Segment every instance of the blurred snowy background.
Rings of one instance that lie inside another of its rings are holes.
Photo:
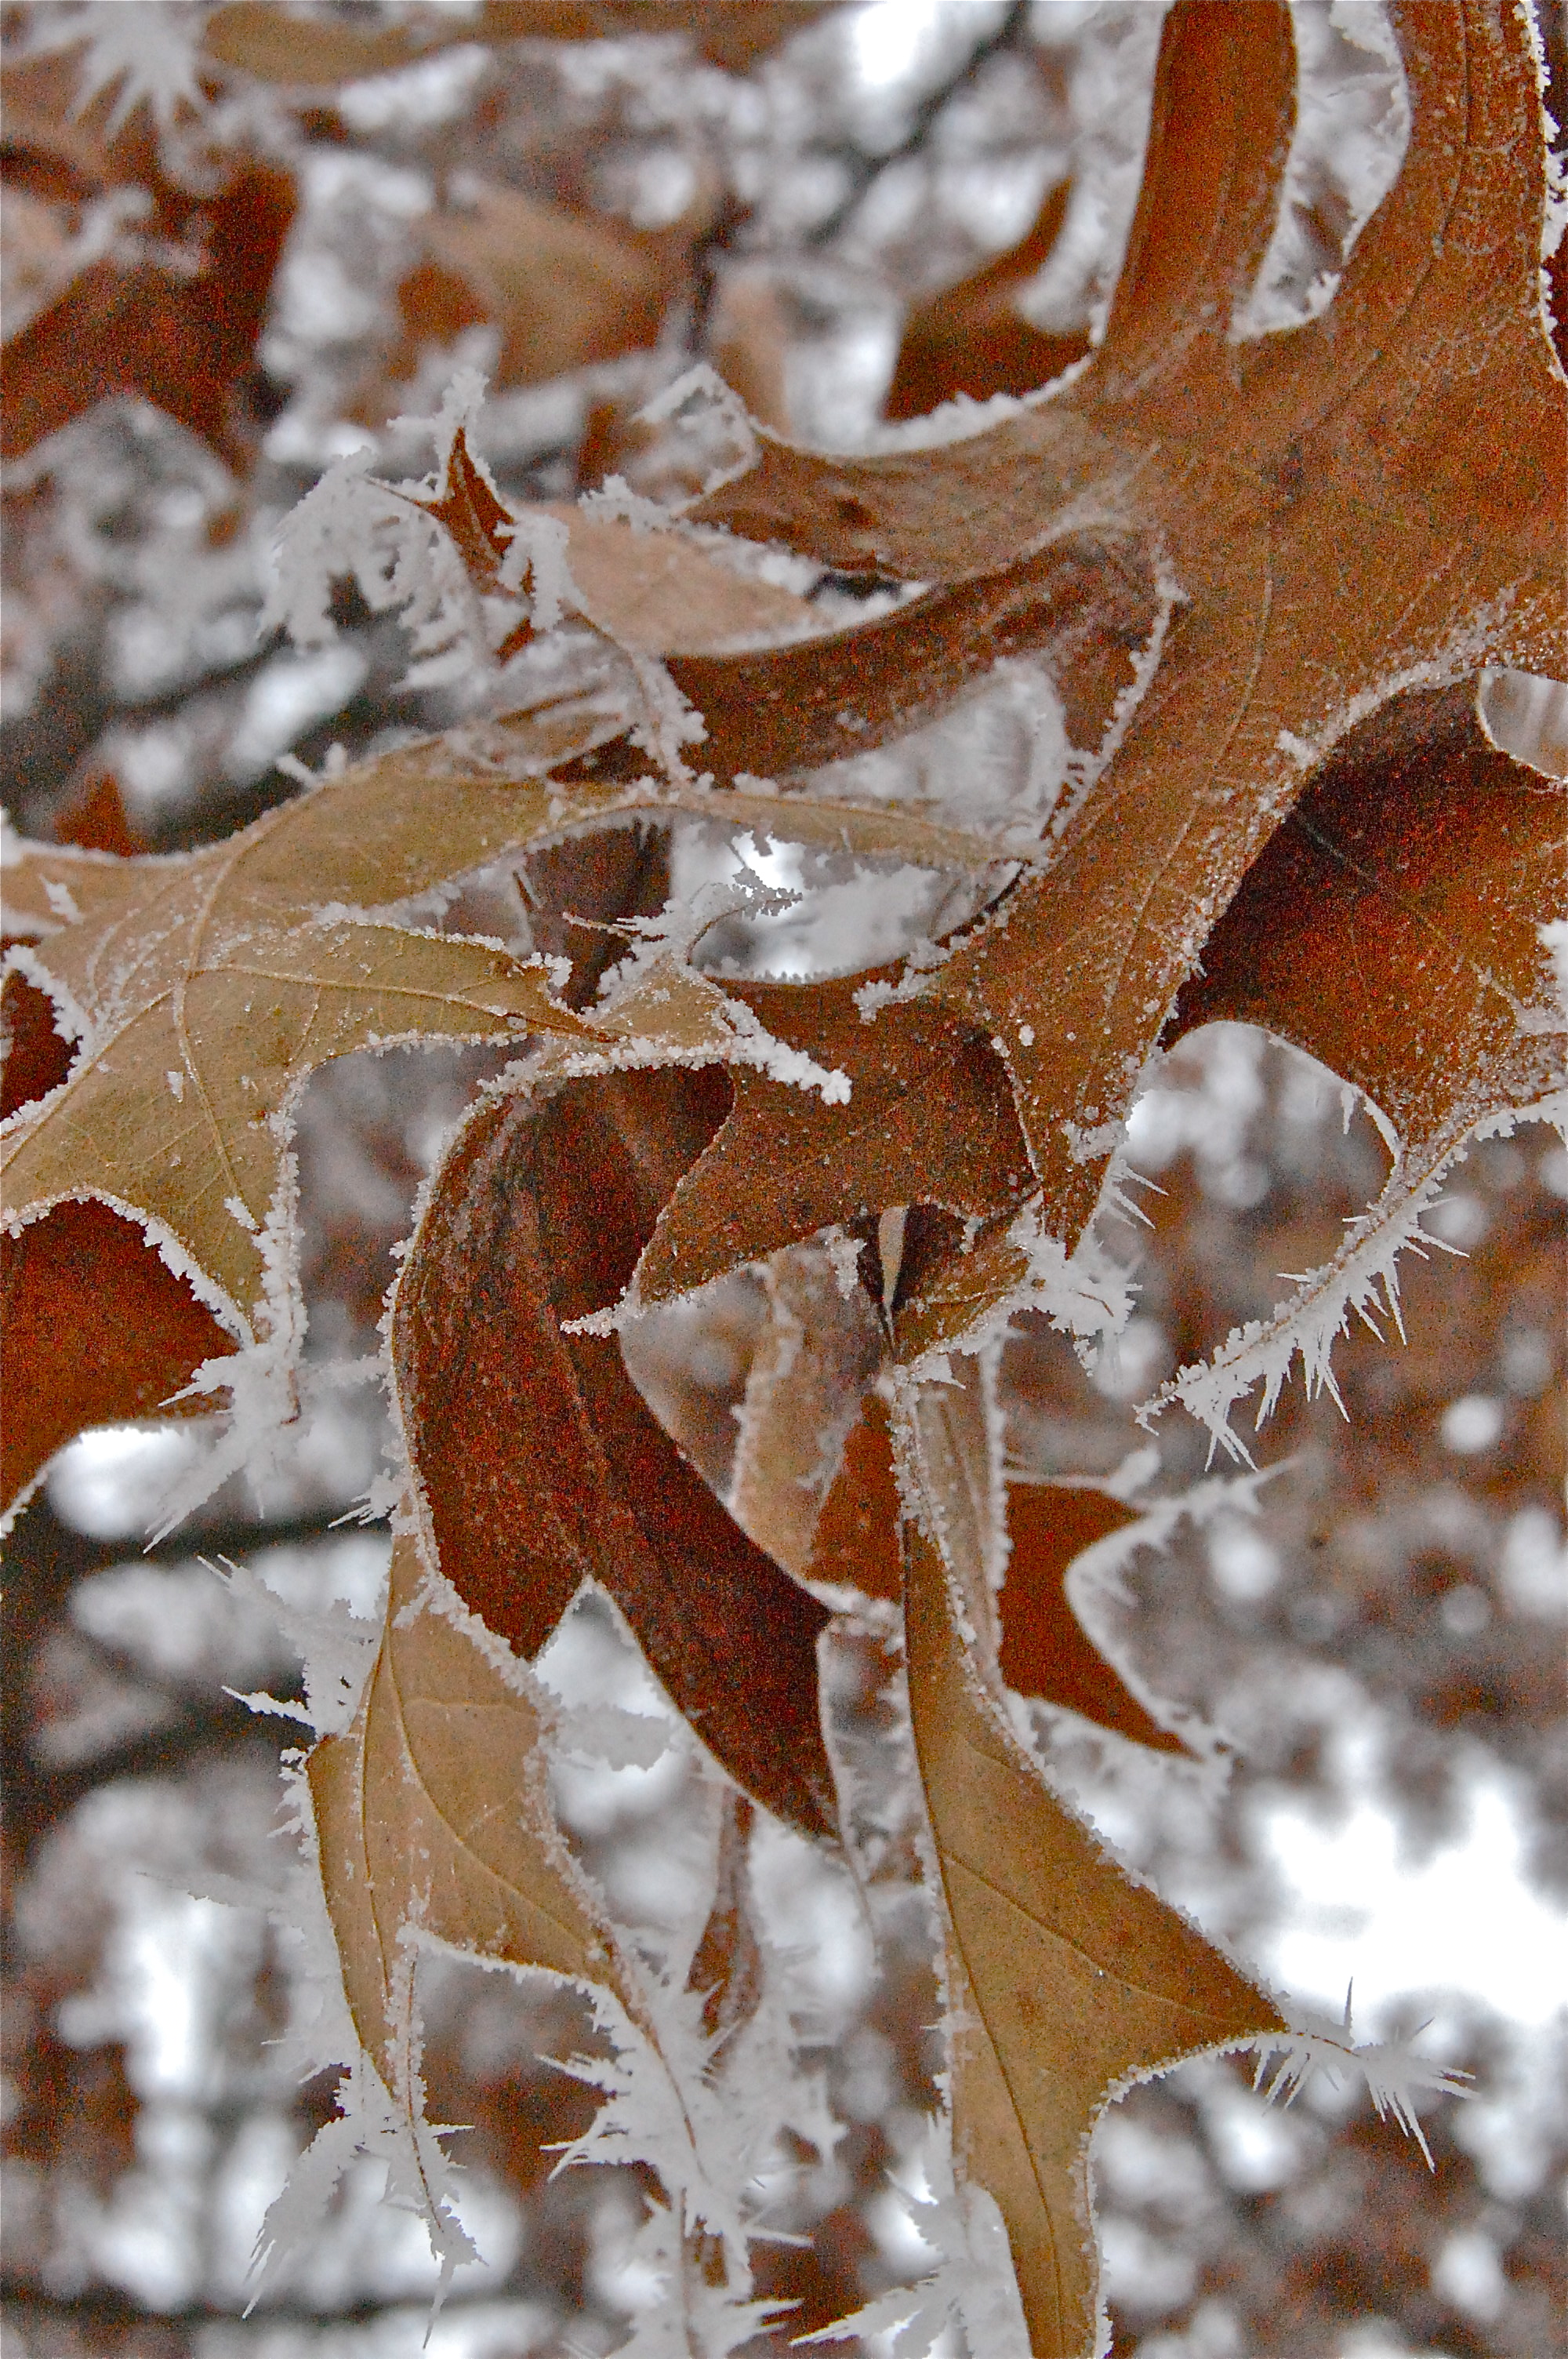
[[[615,472],[655,496],[707,462],[635,413],[697,358],[713,360],[761,415],[809,440],[856,447],[946,395],[1020,392],[1073,361],[1103,317],[1135,195],[1160,0],[921,0],[712,13],[705,54],[679,31],[573,41],[495,38],[460,4],[427,55],[357,79],[237,71],[185,104],[206,8],[97,1],[7,8],[7,339],[26,407],[41,331],[101,258],[155,242],[109,111],[158,154],[155,173],[200,203],[235,155],[282,177],[294,210],[254,345],[214,425],[147,397],[148,373],[6,446],[4,755],[7,809],[27,832],[162,850],[222,834],[294,790],[298,764],[393,745],[472,709],[461,679],[408,692],[402,632],[345,594],[333,644],[310,654],[257,634],[273,533],[330,459],[361,445],[392,475],[429,463],[416,432],[459,364],[491,374],[484,451],[511,496],[564,498]],[[1444,1249],[1404,1266],[1406,1343],[1354,1334],[1335,1359],[1345,1410],[1292,1389],[1255,1446],[1263,1478],[1206,1464],[1207,1437],[1174,1412],[1146,1432],[1135,1406],[1329,1254],[1387,1164],[1376,1126],[1310,1061],[1237,1026],[1193,1036],[1151,1078],[1127,1150],[1145,1224],[1107,1211],[1101,1239],[1140,1288],[1119,1361],[1088,1376],[1059,1334],[1021,1332],[1003,1369],[1012,1454],[1034,1473],[1108,1474],[1152,1447],[1152,1491],[1189,1506],[1126,1564],[1111,1611],[1120,1659],[1211,1734],[1190,1766],[1036,1708],[1043,1756],[1118,1850],[1292,1997],[1398,2038],[1474,2076],[1474,2095],[1425,2109],[1433,2167],[1353,2088],[1315,2081],[1289,2110],[1265,2108],[1239,2062],[1194,2064],[1119,2103],[1097,2137],[1096,2180],[1118,2353],[1151,2359],[1543,2359],[1568,2342],[1568,1565],[1563,1527],[1564,1148],[1529,1124],[1471,1152],[1430,1224]],[[491,1058],[447,1052],[344,1060],[311,1084],[299,1131],[316,1404],[260,1494],[237,1480],[149,1548],[163,1502],[213,1441],[200,1423],[90,1434],[63,1453],[6,1544],[5,2333],[18,2359],[499,2359],[610,2353],[658,2293],[631,2254],[649,2181],[639,2169],[543,2172],[535,2137],[579,2134],[591,2101],[535,2057],[573,2038],[569,2002],[453,1961],[424,1984],[430,2107],[466,2168],[463,2217],[480,2250],[431,2328],[429,2246],[366,2163],[245,2317],[252,2244],[290,2162],[332,2110],[332,2076],[299,2082],[289,2047],[310,2004],[298,1940],[244,1897],[284,1883],[277,1757],[299,1732],[239,1699],[298,1696],[289,1612],[377,1613],[388,1544],[345,1517],[380,1471],[382,1399],[362,1368],[414,1191]],[[864,1887],[777,1826],[752,1830],[749,1889],[779,1991],[837,2126],[782,2162],[762,2289],[800,2308],[752,2348],[770,2352],[924,2267],[936,2010],[911,1825],[873,1767],[892,1662],[874,1638],[843,1638],[832,1661],[836,1745],[863,1782]],[[727,1806],[606,1607],[579,1602],[542,1666],[569,1702],[618,1702],[662,1725],[652,1765],[558,1764],[562,1821],[628,1921],[672,1930],[706,1908]],[[1297,9],[1307,90],[1286,212],[1249,323],[1261,333],[1326,300],[1336,260],[1399,165],[1403,93],[1377,0]],[[691,822],[670,852],[681,889],[748,862],[804,896],[784,917],[734,923],[708,954],[794,975],[884,959],[933,924],[929,886],[725,839]],[[1064,784],[1066,742],[1049,681],[1019,664],[958,718],[872,757],[859,786],[1038,829]],[[636,1372],[722,1484],[764,1298],[746,1277],[649,1332]],[[962,384],[942,295],[1010,252],[1008,376]],[[259,10],[288,43],[323,27],[369,40],[431,17],[396,5],[288,9]]]

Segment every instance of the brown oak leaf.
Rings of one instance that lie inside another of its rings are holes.
[[[1411,680],[1464,678],[1486,661],[1561,671],[1563,637],[1564,397],[1541,309],[1539,259],[1545,191],[1540,92],[1525,22],[1500,0],[1395,10],[1414,122],[1400,179],[1356,242],[1329,309],[1296,329],[1239,344],[1228,333],[1271,233],[1293,112],[1293,56],[1285,8],[1179,0],[1163,29],[1145,177],[1113,311],[1092,366],[1070,386],[968,440],[852,462],[807,453],[762,433],[758,463],[696,513],[846,568],[953,582],[1025,562],[1092,512],[1159,551],[1180,602],[1158,668],[1119,749],[1042,874],[1032,874],[927,985],[1000,1044],[1041,1183],[1048,1230],[1070,1245],[1090,1214],[1117,1124],[1205,940],[1315,767],[1358,715]]]
[[[894,1001],[863,1021],[854,1001],[855,984],[835,982],[806,986],[745,983],[725,986],[756,1014],[772,1035],[850,1079],[849,1101],[834,1103],[752,1071],[733,1072],[734,1106],[708,1152],[674,1191],[637,1269],[636,1299],[650,1303],[699,1284],[816,1230],[896,1204],[929,1203],[977,1223],[1021,1201],[1031,1183],[1026,1152],[992,1049],[982,1035],[923,1001]]]
[[[562,1331],[622,1297],[659,1206],[722,1116],[727,1092],[719,1073],[667,1069],[566,1083],[538,1100],[509,1099],[480,1108],[445,1161],[395,1293],[392,1353],[405,1428],[435,1558],[466,1605],[524,1656],[537,1651],[585,1577],[596,1580],[621,1605],[673,1700],[722,1765],[762,1804],[813,1835],[834,1831],[833,1787],[820,1729],[816,1649],[826,1612],[739,1528],[659,1424],[628,1376],[615,1336]]]
[[[912,307],[904,321],[895,366],[885,406],[892,420],[921,416],[960,395],[980,401],[999,393],[1020,396],[1040,389],[1089,350],[1087,333],[1054,333],[1036,328],[1017,307],[1015,297],[1048,259],[1060,235],[1072,190],[1065,180],[1049,190],[1034,223],[1018,244],[962,280]]]

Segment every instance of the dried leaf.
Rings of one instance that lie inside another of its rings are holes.
[[[430,1595],[416,1541],[406,1535],[395,1542],[384,1639],[351,1730],[318,1744],[307,1762],[322,1875],[351,2012],[361,2040],[395,2097],[418,2117],[420,2103],[411,1939],[427,1938],[495,1960],[625,1992],[583,1880],[574,1867],[550,1812],[541,1746],[541,1705],[521,1669],[503,1677],[481,1645]]]
[[[187,201],[159,223],[166,242],[178,239],[195,267],[176,267],[158,258],[157,244],[89,262],[7,342],[2,453],[13,460],[107,397],[135,393],[155,404],[232,460],[243,454],[243,381],[249,374],[296,201],[291,177],[273,166],[246,162],[200,206]]]
[[[760,56],[822,13],[823,0],[485,0],[476,15],[467,12],[454,23],[445,9],[430,6],[393,26],[366,26],[339,18],[302,17],[280,10],[272,0],[228,0],[209,18],[202,40],[211,62],[276,84],[309,90],[395,70],[454,42],[501,42],[519,38],[579,41],[643,33],[689,32],[709,60],[730,72],[743,72]]]
[[[1154,585],[1133,547],[1111,535],[1071,532],[1015,566],[928,592],[875,621],[763,654],[672,658],[671,675],[708,723],[701,759],[717,777],[781,777],[860,754],[915,726],[1005,657],[1036,653],[1053,675],[1073,742],[1090,749],[1099,744],[1119,696],[1130,687],[1159,609]]]
[[[1182,991],[1170,1037],[1221,1017],[1253,1022],[1300,1047],[1369,1096],[1401,1141],[1401,1182],[1412,1188],[1441,1165],[1474,1125],[1500,1109],[1539,1099],[1562,1075],[1563,1046],[1549,962],[1537,931],[1541,919],[1568,915],[1568,790],[1489,745],[1477,721],[1470,689],[1415,691],[1390,703],[1344,741],[1259,859],[1206,945],[1202,970]]]
[[[725,1094],[719,1075],[667,1070],[568,1083],[535,1103],[515,1098],[481,1108],[447,1158],[404,1266],[394,1301],[393,1360],[408,1444],[441,1571],[471,1611],[523,1654],[537,1650],[584,1578],[594,1578],[618,1601],[672,1698],[724,1767],[763,1806],[814,1835],[834,1830],[833,1788],[817,1715],[816,1647],[825,1611],[741,1533],[655,1419],[628,1375],[614,1335],[563,1334],[562,1325],[613,1304],[623,1291],[659,1206],[720,1118]]]
[[[750,642],[774,641],[822,634],[818,612],[795,592],[738,571],[677,532],[636,531],[629,522],[562,504],[547,510],[568,527],[569,568],[586,616],[623,646],[653,653],[717,654]]]
[[[1395,1256],[1421,1234],[1422,1215],[1447,1163],[1478,1124],[1543,1101],[1563,1082],[1565,1026],[1537,924],[1568,908],[1563,863],[1568,802],[1563,784],[1495,749],[1480,727],[1468,690],[1417,692],[1396,701],[1353,734],[1268,846],[1208,942],[1204,966],[1179,998],[1172,1033],[1224,1016],[1255,1022],[1313,1054],[1366,1093],[1395,1154],[1380,1199],[1352,1223],[1332,1261],[1306,1274],[1270,1317],[1236,1329],[1211,1361],[1178,1370],[1147,1409],[1182,1401],[1233,1455],[1246,1455],[1227,1422],[1233,1405],[1261,1382],[1260,1424],[1300,1353],[1308,1391],[1334,1385],[1330,1354],[1354,1312],[1373,1328],[1400,1321]]]
[[[917,418],[960,395],[980,401],[999,393],[1018,397],[1042,388],[1090,349],[1087,333],[1055,334],[1035,328],[1017,308],[1014,298],[1048,259],[1061,232],[1071,193],[1071,182],[1062,181],[1048,190],[1034,223],[1021,242],[954,286],[913,307],[905,319],[897,360],[885,407],[890,419]]]
[[[866,1395],[860,1413],[845,1443],[840,1467],[816,1524],[806,1571],[814,1580],[850,1584],[871,1596],[897,1602],[903,1594],[902,1506],[897,1486],[887,1403],[874,1392]]]
[[[1361,234],[1329,310],[1295,331],[1234,345],[1227,331],[1271,235],[1294,99],[1288,11],[1180,0],[1164,25],[1146,175],[1113,312],[1092,369],[1050,399],[968,440],[855,462],[809,455],[762,434],[759,463],[696,513],[849,569],[948,581],[994,574],[1090,508],[1162,549],[1183,601],[1152,685],[1047,871],[1029,877],[927,986],[1000,1043],[1044,1192],[1046,1226],[1068,1245],[1080,1234],[1138,1074],[1207,934],[1316,762],[1356,717],[1412,679],[1454,678],[1487,661],[1551,669],[1563,636],[1564,399],[1541,309],[1539,259],[1544,195],[1540,93],[1523,18],[1498,0],[1397,13],[1415,119],[1398,185]]]
[[[655,343],[665,308],[686,268],[691,234],[684,228],[647,234],[503,186],[480,185],[463,209],[435,212],[420,224],[425,255],[398,288],[404,338],[388,366],[394,378],[414,374],[422,346],[433,339],[449,341],[467,326],[492,321],[501,333],[494,377],[501,387],[533,384]]]
[[[1010,1545],[1006,1579],[999,1598],[1000,1634],[999,1659],[1001,1677],[1014,1692],[1073,1711],[1098,1725],[1153,1748],[1186,1756],[1183,1741],[1158,1721],[1094,1644],[1074,1610],[1065,1582],[1070,1566],[1090,1547],[1138,1521],[1138,1512],[1097,1489],[1054,1484],[1013,1484],[1008,1486],[1007,1518]]]
[[[985,1665],[989,1603],[984,1564],[963,1558],[942,1484],[926,1477],[928,1431],[906,1428],[906,1444],[922,1502],[921,1521],[907,1525],[905,1625],[911,1712],[947,1922],[955,2141],[966,2170],[995,2197],[1005,2220],[1036,2359],[1080,2359],[1095,2346],[1097,2272],[1088,2205],[1087,2147],[1096,2117],[1117,2090],[1184,2055],[1282,2027],[1275,2009],[1187,1921],[1117,1866],[1049,1789],[1015,1735]]]
[[[79,1050],[64,1087],[14,1116],[3,1138],[8,1220],[14,1226],[70,1196],[94,1195],[141,1215],[184,1251],[243,1326],[262,1305],[267,1275],[260,1238],[278,1200],[287,1136],[276,1125],[315,1065],[355,1049],[427,1038],[481,1039],[543,1028],[580,1032],[579,1021],[552,1000],[544,964],[523,964],[494,944],[417,933],[356,914],[419,891],[548,825],[549,789],[432,777],[429,766],[407,756],[367,766],[276,810],[224,844],[167,859],[124,861],[64,850],[27,847],[18,898],[48,909],[59,929],[35,949],[15,952],[79,1035]]]
[[[855,1006],[853,983],[805,986],[736,983],[728,989],[755,1012],[772,1035],[850,1079],[849,1102],[833,1103],[757,1073],[734,1072],[734,1107],[707,1154],[673,1193],[637,1270],[636,1299],[651,1304],[826,1227],[892,1204],[937,1204],[963,1220],[980,1221],[1022,1201],[1031,1184],[1027,1157],[997,1059],[985,1037],[922,1001],[894,1001],[864,1021]]]
[[[0,1121],[12,1115],[19,1107],[61,1085],[69,1071],[72,1054],[71,1044],[56,1028],[49,998],[13,971],[0,984],[0,1038],[3,1041],[3,1062],[0,1066]]]
[[[832,1581],[856,1578],[841,1571],[819,1569],[814,1561],[814,1538],[827,1495],[845,1479],[835,1473],[847,1430],[856,1423],[860,1393],[877,1370],[885,1347],[878,1313],[864,1288],[851,1278],[847,1286],[828,1256],[816,1247],[795,1247],[773,1256],[761,1272],[771,1315],[747,1375],[727,1505],[743,1529],[792,1573]]]
[[[235,1344],[186,1281],[170,1269],[135,1224],[100,1202],[65,1202],[17,1235],[0,1236],[0,1333],[3,1337],[5,1401],[0,1512],[9,1513],[55,1451],[90,1426],[133,1421],[167,1408],[198,1363],[232,1353]]]

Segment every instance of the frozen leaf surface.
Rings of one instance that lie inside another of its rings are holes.
[[[816,1647],[826,1613],[731,1520],[648,1409],[627,1374],[615,1335],[563,1333],[563,1327],[617,1302],[659,1205],[720,1117],[725,1093],[721,1075],[673,1070],[568,1083],[536,1103],[516,1098],[479,1111],[445,1164],[398,1285],[393,1345],[408,1440],[442,1571],[472,1612],[526,1656],[542,1646],[583,1579],[595,1579],[618,1601],[671,1696],[717,1757],[755,1799],[806,1832],[827,1834],[836,1825],[832,1781],[820,1732]]]
[[[1096,2116],[1116,2090],[1182,2055],[1281,2027],[1276,2009],[1184,1919],[1117,1866],[1051,1791],[1014,1735],[994,1687],[985,1677],[980,1570],[937,1543],[935,1516],[908,1527],[905,1619],[911,1714],[948,1925],[955,2142],[965,2169],[996,2199],[1005,2220],[1036,2359],[1077,2359],[1094,2345],[1097,2271],[1087,2198],[1087,2146]]]
[[[1415,120],[1401,176],[1358,240],[1329,310],[1292,332],[1238,343],[1229,331],[1271,238],[1293,114],[1293,60],[1287,10],[1182,0],[1164,27],[1142,192],[1112,314],[1090,369],[1053,396],[970,439],[850,462],[804,452],[762,434],[758,463],[699,512],[846,569],[954,583],[1022,566],[1085,523],[1141,536],[1164,565],[1179,602],[1161,662],[1115,756],[1065,830],[1055,861],[1021,886],[934,978],[930,989],[999,1041],[1044,1190],[1046,1227],[1070,1246],[1089,1217],[1108,1149],[1145,1060],[1209,932],[1313,770],[1357,718],[1406,684],[1461,679],[1488,661],[1560,670],[1563,640],[1563,386],[1541,311],[1540,260],[1546,191],[1539,86],[1525,13],[1489,0],[1396,12]]]
[[[323,1879],[344,1970],[345,1988],[360,2039],[395,2101],[417,2121],[422,2110],[414,1980],[416,1943],[426,1937],[520,1968],[535,1968],[587,1984],[614,1986],[616,1973],[587,1892],[554,1825],[545,1788],[540,1709],[521,1669],[503,1678],[481,1645],[431,1595],[415,1539],[406,1536],[395,1544],[384,1637],[352,1728],[316,1745],[308,1768]]]

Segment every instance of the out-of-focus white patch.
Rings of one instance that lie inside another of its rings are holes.
[[[67,1527],[97,1539],[126,1538],[145,1531],[174,1481],[192,1469],[202,1453],[202,1434],[179,1425],[154,1427],[113,1427],[84,1433],[58,1455],[48,1477],[48,1492],[53,1512]]]
[[[1420,1864],[1402,1858],[1399,1821],[1375,1800],[1358,1800],[1337,1824],[1324,1824],[1307,1806],[1281,1797],[1263,1802],[1258,1816],[1259,1835],[1284,1886],[1281,1919],[1264,1945],[1262,1963],[1278,1985],[1327,2006],[1337,2006],[1353,1981],[1358,2014],[1376,2021],[1411,1993],[1459,1996],[1531,2026],[1546,2026],[1562,2010],[1568,1989],[1568,1913],[1543,1897],[1531,1878],[1518,1788],[1496,1764],[1468,1764],[1463,1772],[1468,1804],[1463,1833]]]
[[[1454,2231],[1439,2248],[1431,2265],[1431,2280],[1435,2291],[1482,2323],[1496,2318],[1506,2305],[1509,2290],[1497,2241],[1477,2225]]]
[[[372,135],[387,131],[417,132],[455,118],[468,108],[476,86],[491,63],[488,50],[478,42],[454,46],[395,71],[341,85],[332,102],[347,125],[357,133]]]
[[[1498,668],[1483,671],[1476,704],[1484,731],[1498,748],[1550,777],[1568,779],[1568,683],[1511,669]]]
[[[226,775],[237,781],[256,777],[276,762],[308,727],[342,709],[364,681],[369,667],[364,652],[351,641],[344,640],[303,655],[280,654],[263,667],[250,684],[226,760]]]
[[[1475,1455],[1493,1448],[1502,1435],[1504,1421],[1504,1404],[1491,1396],[1471,1394],[1451,1402],[1444,1411],[1440,1430],[1444,1448],[1457,1454]]]
[[[1568,1542],[1556,1518],[1546,1508],[1530,1507],[1519,1510],[1509,1521],[1498,1570],[1498,1584],[1509,1609],[1528,1618],[1568,1621]]]

